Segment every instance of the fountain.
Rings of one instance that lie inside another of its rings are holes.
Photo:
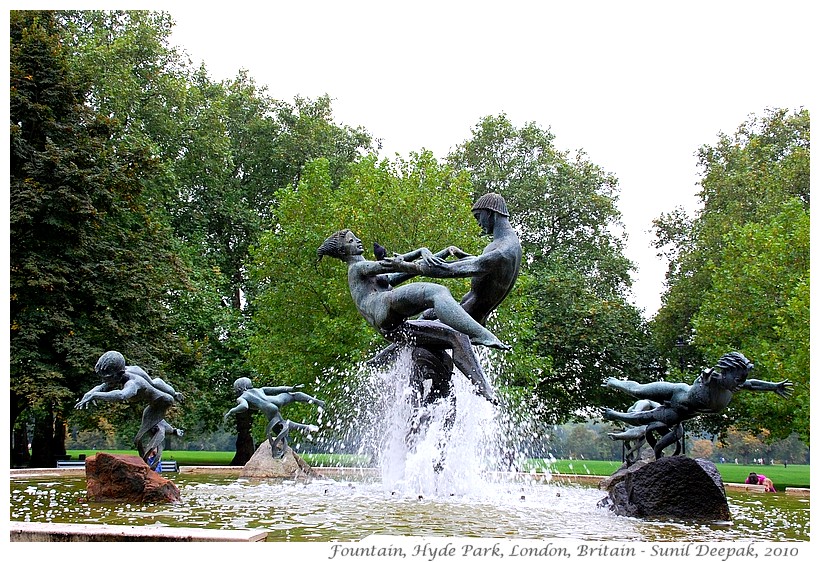
[[[472,277],[472,289],[462,302],[474,320],[466,320],[449,304],[453,297],[438,290],[437,314],[463,330],[431,320],[399,321],[399,328],[374,322],[374,307],[356,302],[363,314],[395,347],[389,351],[390,361],[378,361],[348,375],[358,414],[347,429],[349,441],[360,443],[375,455],[373,470],[337,470],[330,476],[305,480],[241,477],[192,471],[169,475],[180,490],[181,501],[170,505],[85,502],[85,477],[66,477],[52,471],[12,475],[10,499],[11,522],[72,523],[265,531],[268,541],[295,542],[360,541],[387,545],[377,555],[409,554],[428,560],[441,556],[570,556],[568,548],[550,541],[568,541],[581,555],[636,554],[635,547],[609,551],[607,546],[586,546],[605,541],[633,542],[802,541],[809,540],[809,499],[782,495],[729,494],[731,522],[695,523],[671,519],[645,520],[619,516],[597,505],[605,493],[590,485],[565,483],[554,474],[517,471],[507,452],[516,435],[534,439],[535,428],[507,419],[492,390],[492,370],[482,368],[482,354],[462,342],[467,333],[474,342],[502,349],[506,347],[483,327],[488,314],[499,305],[515,281],[520,263],[520,248],[509,225],[504,200],[495,195],[482,197],[473,209],[477,220],[495,238],[482,255],[505,251],[506,265],[485,265],[481,274],[477,258],[462,256],[457,267],[445,264],[439,256],[418,263],[392,258],[364,264],[379,275],[389,271],[411,275]],[[361,266],[361,242],[349,231],[341,231],[325,253],[346,261],[351,268]],[[323,441],[322,428],[340,433],[339,421],[319,418],[315,441],[326,448],[332,445]],[[326,557],[356,556],[362,548],[333,543]],[[506,275],[506,286],[483,287],[482,274]],[[451,537],[478,541],[454,546],[434,539]],[[406,550],[391,545],[401,537],[412,539]],[[401,291],[402,298],[421,299],[423,294]],[[417,300],[414,315],[431,304]],[[448,248],[445,253],[459,257],[458,249]]]
[[[349,430],[366,429],[360,440],[375,439],[369,449],[383,449],[374,470],[334,470],[332,476],[307,481],[241,478],[237,476],[188,472],[166,474],[181,489],[181,502],[174,504],[85,503],[85,477],[60,475],[59,471],[41,469],[42,475],[11,476],[10,521],[254,530],[266,531],[268,541],[315,542],[376,540],[387,535],[395,545],[401,536],[434,541],[448,537],[501,541],[527,545],[592,543],[615,540],[620,544],[644,542],[809,541],[810,519],[809,498],[780,494],[728,493],[732,524],[697,523],[675,520],[644,520],[619,516],[595,505],[605,494],[595,486],[565,483],[559,474],[497,471],[505,464],[498,441],[511,430],[500,411],[475,393],[466,376],[454,376],[453,394],[460,405],[446,446],[446,468],[435,472],[432,460],[437,458],[442,420],[448,416],[443,403],[432,408],[427,434],[414,444],[405,443],[406,429],[400,421],[413,412],[407,389],[407,364],[383,371],[362,368],[354,382],[373,393],[361,410],[364,417],[354,421]],[[335,422],[323,419],[319,426]]]

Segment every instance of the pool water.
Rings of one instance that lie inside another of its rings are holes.
[[[136,504],[85,501],[85,477],[12,478],[10,485],[10,521],[137,525],[266,530],[270,541],[356,541],[374,534],[408,536],[527,539],[552,539],[642,541],[808,541],[810,528],[809,498],[779,494],[729,493],[732,522],[721,524],[704,524],[679,521],[649,521],[619,516],[596,505],[606,493],[589,486],[537,482],[488,484],[468,493],[420,494],[386,487],[378,480],[346,481],[320,478],[309,483],[289,481],[254,481],[230,476],[180,474],[169,475],[181,490],[181,501],[176,504]]]

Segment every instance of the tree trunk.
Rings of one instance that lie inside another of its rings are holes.
[[[13,391],[10,394],[10,412],[11,444],[11,454],[10,459],[12,467],[22,467],[27,466],[30,460],[29,442],[27,428],[27,420],[28,416],[22,416],[29,404]]]
[[[32,451],[30,465],[33,468],[51,468],[56,467],[56,461],[54,449],[54,419],[51,411],[41,412],[35,413],[34,426],[34,432],[32,440]]]
[[[238,435],[237,433],[236,446],[236,453],[230,464],[233,466],[243,466],[248,462],[255,452],[255,447],[251,433],[252,421],[252,417],[250,412],[242,412],[235,415]]]
[[[12,467],[23,467],[28,466],[31,458],[28,446],[28,437],[25,423],[19,423],[13,428],[12,435],[12,442],[11,461]]]

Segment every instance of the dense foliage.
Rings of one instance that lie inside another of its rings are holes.
[[[654,320],[652,330],[659,349],[667,350],[668,357],[681,348],[685,353],[684,365],[708,367],[729,350],[740,350],[756,364],[751,377],[774,381],[789,379],[797,385],[790,400],[775,399],[771,394],[740,392],[723,416],[706,419],[707,428],[716,433],[733,424],[756,431],[766,427],[773,437],[784,438],[794,431],[809,443],[809,237],[810,188],[809,175],[809,111],[768,110],[762,117],[753,116],[732,135],[720,134],[715,146],[703,146],[698,153],[702,174],[700,198],[702,206],[693,218],[678,210],[657,219],[658,246],[672,252],[663,305]],[[675,348],[674,343],[679,340],[685,345]]]
[[[78,413],[72,406],[98,381],[92,369],[100,353],[112,348],[184,393],[187,399],[168,416],[192,438],[238,431],[236,463],[243,463],[254,450],[250,415],[223,427],[222,415],[233,403],[232,381],[249,375],[257,385],[304,384],[308,392],[322,391],[330,416],[352,416],[350,369],[386,344],[357,314],[348,292],[344,266],[332,259],[317,263],[316,249],[335,229],[352,228],[370,248],[374,241],[397,253],[425,246],[436,251],[453,244],[477,254],[487,243],[469,212],[474,199],[490,190],[504,195],[524,248],[525,266],[514,290],[487,326],[515,349],[487,355],[504,407],[515,415],[535,416],[545,425],[594,414],[600,405],[618,406],[600,384],[608,376],[646,380],[657,378],[678,365],[703,366],[729,348],[739,348],[757,364],[755,376],[771,380],[788,377],[799,384],[791,402],[764,396],[741,396],[714,427],[767,428],[772,439],[796,432],[808,442],[808,346],[809,268],[808,112],[771,111],[701,151],[703,209],[693,218],[677,209],[657,220],[658,245],[672,258],[664,306],[650,326],[630,302],[631,264],[624,256],[616,177],[578,153],[557,151],[552,133],[531,122],[518,129],[503,115],[482,117],[466,140],[441,162],[427,151],[380,160],[367,130],[335,123],[330,98],[275,100],[244,71],[219,83],[168,44],[174,20],[164,11],[12,11],[10,19],[10,411],[14,465],[51,466],[64,451],[67,424],[78,437],[84,429],[103,429],[113,442],[128,443],[138,424],[142,405],[109,403]],[[457,299],[468,290],[468,279],[445,281]],[[295,420],[304,408],[292,405]]]
[[[177,344],[170,317],[168,293],[184,287],[187,273],[175,253],[168,229],[153,216],[146,204],[144,186],[157,172],[158,162],[145,147],[116,141],[123,128],[120,122],[85,103],[89,87],[73,70],[59,40],[64,30],[53,13],[14,12],[11,21],[11,202],[10,206],[11,252],[11,378],[12,426],[20,413],[27,409],[35,420],[34,464],[47,465],[61,449],[60,435],[64,421],[82,388],[93,386],[93,363],[108,348],[118,348],[150,369],[174,353]]]

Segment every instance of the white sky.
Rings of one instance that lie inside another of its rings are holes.
[[[719,132],[732,133],[751,113],[762,114],[767,107],[809,107],[817,68],[814,10],[808,0],[782,0],[778,2],[692,0],[685,2],[577,0],[573,1],[349,0],[315,0],[221,3],[219,9],[205,2],[132,2],[126,7],[168,10],[177,23],[171,40],[186,50],[195,65],[203,61],[214,79],[230,79],[243,68],[275,98],[290,101],[297,95],[312,98],[327,94],[333,99],[334,120],[346,125],[362,126],[384,143],[383,157],[428,148],[440,159],[470,136],[470,129],[484,116],[506,113],[516,127],[531,121],[553,132],[560,150],[585,150],[590,160],[619,178],[621,211],[628,236],[627,256],[636,263],[635,302],[650,317],[659,307],[666,267],[651,246],[651,220],[677,206],[695,207],[698,180],[694,154],[701,145],[714,143]],[[103,2],[101,7],[116,8],[118,3]]]
[[[627,256],[637,264],[634,302],[651,317],[659,306],[666,267],[651,246],[651,220],[679,205],[695,208],[698,179],[694,153],[702,145],[715,143],[718,132],[732,133],[752,113],[762,114],[767,107],[808,108],[817,60],[808,1],[738,2],[576,1],[572,2],[384,1],[303,0],[262,4],[252,10],[234,1],[231,10],[167,8],[177,22],[173,39],[189,53],[196,65],[203,61],[214,79],[233,78],[241,67],[278,99],[291,100],[296,95],[314,98],[327,93],[333,100],[334,118],[345,125],[362,126],[383,141],[385,157],[428,148],[439,158],[470,137],[470,130],[483,116],[505,112],[517,127],[531,121],[554,132],[559,149],[586,151],[590,160],[619,177],[620,207],[628,235]]]

